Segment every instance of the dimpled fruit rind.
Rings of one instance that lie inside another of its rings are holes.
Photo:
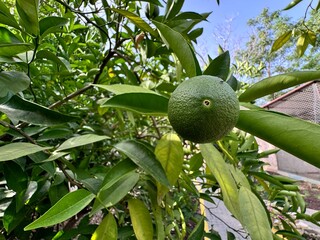
[[[229,133],[233,129],[237,122],[239,115],[239,102],[235,93],[231,87],[224,81],[217,77],[206,75],[202,75],[191,78],[181,83],[174,91],[171,95],[168,105],[168,116],[170,123],[175,131],[182,137],[187,140],[197,143],[206,143],[216,141],[220,139]]]

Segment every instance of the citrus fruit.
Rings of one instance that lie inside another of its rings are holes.
[[[181,83],[172,93],[168,105],[168,118],[174,130],[183,138],[198,143],[206,143],[218,140],[229,133],[237,123],[239,112],[239,103],[236,95],[232,88],[224,81],[217,77],[206,75],[202,75],[191,78]]]

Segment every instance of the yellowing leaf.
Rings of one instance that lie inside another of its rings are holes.
[[[266,240],[273,239],[272,233],[267,213],[266,214],[265,209],[262,204],[259,200],[251,190],[245,187],[241,187],[239,191],[239,202],[242,222],[250,235],[251,239],[258,240]]]
[[[306,50],[309,43],[307,39],[308,36],[307,33],[302,34],[299,38],[298,37],[297,43],[296,43],[298,56],[301,57],[304,53]]]
[[[117,224],[112,214],[110,212],[102,221],[97,228],[93,234],[91,238],[91,240],[117,240],[118,236],[118,233]]]
[[[238,198],[238,190],[237,186],[229,169],[229,165],[225,162],[220,153],[212,144],[200,144],[200,150],[205,160],[207,165],[219,184],[222,192],[224,202],[229,211],[239,220],[241,221],[241,216],[239,211]]]
[[[183,150],[182,143],[178,135],[171,133],[165,135],[159,140],[157,145],[155,149],[155,153],[156,157],[160,162],[165,172],[171,186],[175,184],[177,180],[182,169],[184,155]],[[158,203],[162,202],[162,199],[169,189],[159,183],[157,184],[158,194]]]
[[[128,206],[131,219],[135,235],[136,235],[137,240],[148,240],[153,239],[153,229],[152,220],[148,209],[142,201],[138,199],[130,199],[128,202]]]
[[[288,31],[283,34],[276,40],[275,41],[272,46],[271,51],[272,52],[274,52],[281,48],[286,42],[288,42],[292,35],[292,31],[290,31],[292,30]]]

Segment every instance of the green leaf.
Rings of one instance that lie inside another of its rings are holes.
[[[309,44],[308,37],[307,33],[303,33],[298,39],[296,44],[297,48],[297,52],[299,57],[303,56],[303,55],[307,48]]]
[[[87,190],[81,189],[67,194],[62,198],[53,206],[50,209],[37,219],[24,228],[25,232],[26,231],[38,228],[51,226],[62,222],[70,218],[75,215],[83,209],[93,200],[95,196]]]
[[[11,71],[5,72],[7,71],[4,71],[0,72],[0,98],[7,96],[9,94],[16,94],[28,88],[30,84],[30,80],[28,76],[23,72]]]
[[[205,160],[207,165],[219,184],[222,192],[223,200],[228,210],[241,222],[241,215],[239,210],[238,195],[238,189],[236,184],[229,170],[229,166],[224,160],[219,151],[211,144],[200,144],[200,150]]]
[[[12,14],[10,12],[9,7],[8,9],[5,3],[1,1],[0,4],[0,23],[4,24],[5,25],[11,26],[17,29],[20,29],[19,25]]]
[[[172,1],[168,1],[166,9],[165,17],[166,19],[170,19],[176,16],[180,11],[184,3],[184,0],[176,0]]]
[[[28,43],[19,43],[5,44],[1,44],[0,42],[0,56],[11,57],[16,55],[19,53],[27,52],[28,51],[33,49],[33,45]]]
[[[128,140],[119,143],[115,145],[115,148],[126,155],[127,156],[136,164],[149,174],[154,177],[157,181],[165,186],[169,187],[171,185],[170,184],[162,167],[161,164],[156,158],[153,152],[146,147],[143,143],[133,140]]]
[[[130,159],[126,159],[122,161],[121,161],[109,170],[106,174],[102,183],[100,187],[100,191],[107,189],[117,182],[122,178],[128,174],[129,174],[137,169],[137,165],[135,165]]]
[[[168,98],[157,94],[151,93],[138,93],[140,92],[135,93],[131,93],[119,94],[108,99],[103,102],[102,106],[110,107],[119,108],[135,112],[141,114],[152,115],[163,116],[167,115],[168,102]]]
[[[93,234],[91,238],[91,240],[117,240],[118,238],[118,232],[117,223],[115,219],[111,213],[110,213],[106,216],[105,216],[103,220],[99,224],[97,228]]]
[[[293,0],[282,10],[288,10],[292,8],[301,2],[303,0]]]
[[[42,38],[46,36],[47,34],[52,33],[59,32],[61,28],[61,27],[65,26],[68,22],[68,19],[66,18],[54,16],[50,16],[44,18],[39,21],[40,35]]]
[[[28,143],[18,142],[16,143],[11,143],[0,147],[0,161],[5,161],[12,160],[38,152],[46,150],[52,148],[50,147],[42,147],[34,144]]]
[[[316,156],[320,156],[320,149],[315,143],[320,142],[320,126],[316,124],[274,112],[259,110],[241,110],[238,122],[236,127],[242,130],[252,134],[274,145],[317,167],[320,167],[320,161]]]
[[[33,45],[29,43],[26,43],[22,42],[20,38],[19,38],[9,30],[8,29],[4,27],[0,27],[0,56],[2,56],[9,57],[14,56],[19,53],[25,52],[30,50],[33,49]]]
[[[131,12],[125,10],[113,8],[111,8],[111,10],[118,13],[127,18],[134,24],[143,31],[148,32],[152,35],[156,37],[157,37],[157,34],[155,30],[150,27],[148,23],[147,23],[141,18],[137,15]]]
[[[153,229],[152,220],[148,209],[142,201],[138,199],[130,199],[128,202],[128,206],[131,220],[136,238],[138,239],[136,240],[148,240],[153,239]]]
[[[46,59],[52,61],[58,65],[58,66],[62,66],[65,70],[69,71],[71,70],[70,65],[70,64],[67,60],[57,56],[57,55],[50,51],[46,50],[41,50],[37,52],[36,57],[37,60],[44,59]]]
[[[205,226],[204,222],[205,218],[203,215],[195,227],[192,231],[188,239],[189,240],[198,240],[203,239],[204,234],[205,230]]]
[[[262,204],[255,194],[251,192],[248,188],[244,187],[240,187],[239,194],[239,200],[240,210],[242,219],[241,223],[242,222],[250,235],[251,239],[260,240],[273,239],[271,228],[269,223],[268,216]]]
[[[179,175],[182,170],[184,155],[182,143],[177,134],[170,133],[163,136],[158,142],[155,149],[155,156],[160,162],[166,174],[168,180],[171,186],[175,184],[178,179]],[[158,193],[158,203],[162,203],[161,202],[164,196],[169,190],[168,188],[160,184],[159,183],[157,187]]]
[[[228,76],[229,72],[230,64],[230,56],[229,51],[227,51],[221,54],[210,62],[209,66],[207,67],[203,73],[205,75],[209,75],[216,76],[224,80],[226,80]]]
[[[68,122],[73,122],[78,120],[78,118],[72,116],[59,113],[60,112],[53,111],[40,105],[34,103],[21,98],[16,95],[14,95],[10,100],[4,103],[0,104],[0,112],[5,113],[8,117],[13,119],[18,120],[37,125],[45,126],[56,125]]]
[[[278,38],[275,40],[273,44],[271,49],[271,53],[276,51],[282,47],[285,43],[289,41],[292,35],[292,31],[290,31],[292,30],[288,31],[283,34]]]
[[[89,144],[107,139],[109,139],[109,137],[107,136],[102,136],[94,134],[87,134],[83,135],[70,138],[61,144],[56,150],[57,151],[61,151]]]
[[[39,27],[38,16],[39,0],[16,0],[16,7],[20,17],[21,23],[24,27],[27,32],[34,35],[39,35]]]
[[[107,85],[97,84],[93,84],[93,86],[97,86],[98,87],[109,91],[117,95],[121,94],[130,93],[145,93],[154,94],[159,96],[159,94],[149,89],[139,86],[124,84],[117,84]]]
[[[248,102],[267,95],[277,92],[281,90],[289,88],[294,86],[300,84],[310,81],[320,79],[320,71],[298,71],[296,72],[286,73],[266,78],[249,87],[246,91],[239,96],[239,100],[244,102]]]
[[[139,174],[134,171],[129,172],[131,173],[126,174],[119,179],[118,181],[108,188],[104,188],[99,191],[99,193],[98,193],[90,214],[91,216],[100,210],[104,208],[107,208],[112,206],[116,204],[126,196],[129,192],[135,186],[139,179]]]
[[[182,35],[182,34],[172,29],[166,25],[162,23],[154,21],[153,22],[156,26],[158,29],[163,40],[166,44],[168,48],[171,48],[178,58],[186,72],[189,77],[191,77],[202,74],[201,73],[199,63],[194,53],[194,52],[188,42]]]

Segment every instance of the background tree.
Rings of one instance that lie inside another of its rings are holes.
[[[238,91],[238,84],[231,71],[229,51],[225,51],[208,62],[205,69],[200,68],[193,46],[203,30],[196,25],[208,17],[209,13],[181,12],[184,0],[172,1],[93,1],[64,0],[46,1],[17,0],[0,2],[0,59],[1,63],[0,82],[0,177],[1,235],[7,239],[71,239],[77,237],[83,239],[190,239],[217,238],[218,234],[214,230],[206,231],[204,227],[206,221],[202,208],[204,201],[223,200],[228,209],[241,223],[252,239],[267,239],[285,237],[301,237],[295,226],[296,218],[307,219],[317,224],[318,213],[311,216],[305,214],[306,205],[297,187],[290,179],[268,175],[263,169],[261,158],[276,151],[260,152],[254,134],[318,167],[320,163],[316,157],[320,150],[314,147],[314,142],[318,142],[320,134],[319,126],[272,112],[258,110],[250,102],[267,94],[304,82],[319,78],[320,72],[295,72],[266,79],[242,92],[239,98],[249,110],[241,110],[236,130],[217,142],[198,145],[180,138],[174,132],[167,119],[167,105],[170,94],[180,82],[199,75],[219,76]],[[272,219],[281,219],[282,226],[274,225]],[[279,79],[286,79],[286,85],[278,85]],[[295,127],[297,131],[287,131],[288,126]]]

